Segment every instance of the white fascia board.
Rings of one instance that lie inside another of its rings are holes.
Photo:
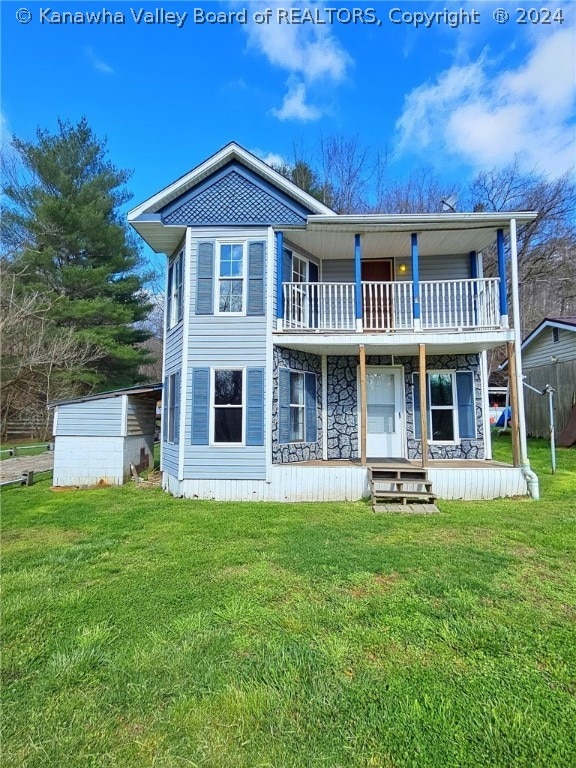
[[[326,225],[332,225],[337,228],[361,231],[363,226],[369,229],[379,225],[389,229],[397,228],[403,230],[426,227],[442,229],[459,229],[474,225],[478,227],[507,227],[512,219],[525,224],[536,219],[538,214],[532,211],[508,212],[503,213],[483,212],[431,214],[379,214],[357,215],[310,215],[307,219],[309,229]]]
[[[146,213],[153,213],[182,194],[228,162],[235,160],[254,171],[278,188],[282,189],[288,196],[323,215],[335,216],[334,211],[321,203],[298,187],[255,156],[245,150],[236,143],[232,142],[185,175],[133,209],[128,214],[128,221],[131,222]]]

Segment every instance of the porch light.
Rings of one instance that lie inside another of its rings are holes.
[[[398,272],[401,273],[405,273],[407,270],[407,265],[403,263],[398,266]]]

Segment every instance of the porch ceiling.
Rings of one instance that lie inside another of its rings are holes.
[[[279,346],[320,355],[355,356],[359,354],[359,345],[364,343],[367,355],[391,356],[389,355],[412,356],[418,355],[420,344],[426,344],[426,356],[448,354],[474,354],[500,346],[513,339],[513,330],[463,333],[459,332],[425,333],[411,333],[381,334],[369,333],[347,334],[324,334],[320,333],[304,334],[285,332],[274,333],[274,343]]]
[[[285,236],[292,244],[322,259],[354,258],[354,234],[361,234],[362,258],[409,258],[411,253],[411,233],[417,232],[419,252],[421,256],[447,255],[460,254],[484,250],[495,243],[498,229],[509,230],[511,218],[515,218],[519,224],[533,220],[537,214],[529,212],[500,214],[452,214],[391,216],[387,215],[361,216],[309,216],[305,229],[285,229]]]

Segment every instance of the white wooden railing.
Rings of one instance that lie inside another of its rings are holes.
[[[283,326],[285,330],[314,330],[343,331],[356,329],[355,316],[355,283],[283,283],[284,311]]]
[[[421,328],[425,330],[498,328],[500,324],[499,303],[499,278],[442,281],[420,281]],[[283,330],[318,331],[355,331],[355,283],[283,283],[284,310]],[[363,331],[408,331],[414,329],[413,312],[412,283],[407,281],[391,282],[362,282]]]
[[[396,282],[362,282],[363,313],[363,326],[365,331],[384,330],[409,330],[413,328],[412,296],[412,283],[404,281]]]
[[[500,323],[499,306],[498,278],[469,279],[446,281],[420,281],[420,300],[422,329],[439,330],[450,328],[483,328],[498,327]]]

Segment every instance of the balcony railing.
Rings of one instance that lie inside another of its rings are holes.
[[[446,281],[420,281],[420,294],[421,326],[423,330],[438,331],[453,329],[481,329],[498,328],[500,324],[499,299],[499,278],[483,278]],[[283,329],[293,331],[356,331],[355,307],[356,287],[354,283],[283,283],[284,310]],[[371,332],[409,331],[414,329],[412,283],[407,281],[391,282],[362,282],[362,326],[364,331]]]

